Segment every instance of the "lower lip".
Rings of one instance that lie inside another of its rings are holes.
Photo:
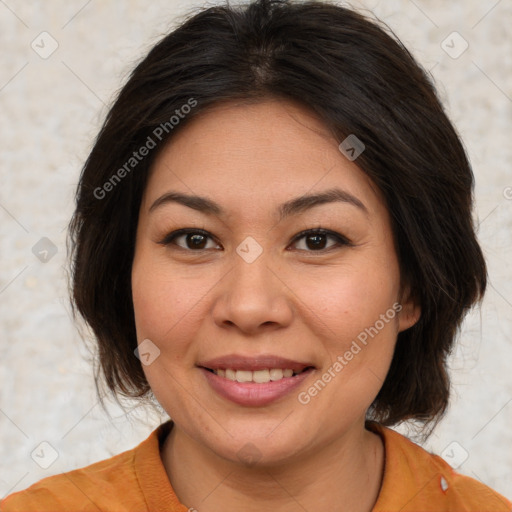
[[[271,381],[267,383],[260,383],[248,382],[242,383],[219,376],[203,368],[200,368],[211,387],[221,396],[237,404],[245,406],[263,406],[271,403],[285,396],[298,387],[315,370],[311,368],[293,377],[286,377],[276,381]]]

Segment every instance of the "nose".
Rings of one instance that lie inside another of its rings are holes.
[[[230,326],[237,329],[246,334],[255,334],[284,327],[290,324],[293,316],[292,298],[293,294],[280,275],[279,266],[271,262],[264,252],[255,261],[247,262],[237,254],[234,255],[232,268],[219,283],[216,289],[216,297],[212,313],[215,323],[220,327],[225,328]]]

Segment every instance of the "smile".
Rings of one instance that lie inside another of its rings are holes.
[[[310,376],[316,371],[311,365],[298,373],[290,369],[264,369],[255,371],[222,369],[213,370],[202,367],[199,368],[203,375],[209,388],[218,396],[240,406],[251,407],[259,407],[271,404],[292,394]]]

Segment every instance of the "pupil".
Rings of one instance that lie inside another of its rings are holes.
[[[193,234],[189,235],[189,241],[191,241],[191,245],[195,248],[199,248],[202,249],[204,244],[205,238],[203,235],[199,234]]]
[[[314,235],[309,235],[307,238],[307,242],[308,248],[316,248],[316,249],[320,248],[324,248],[325,244],[325,235],[321,234],[318,234]],[[315,241],[311,246],[308,242],[312,240],[316,240]],[[318,239],[322,239],[323,237],[323,244],[320,240],[320,244]]]

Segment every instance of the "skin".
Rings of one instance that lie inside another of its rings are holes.
[[[370,511],[377,498],[383,475],[384,450],[380,437],[364,428],[365,414],[382,385],[390,365],[397,334],[413,325],[421,315],[418,307],[401,296],[400,273],[387,209],[378,189],[364,173],[338,150],[338,143],[319,119],[302,105],[269,99],[255,104],[225,103],[203,112],[180,129],[155,160],[141,204],[132,274],[132,289],[138,341],[149,339],[160,349],[160,355],[143,369],[155,396],[175,423],[162,448],[162,462],[180,502],[201,512],[233,510],[256,511],[339,510]],[[316,369],[298,389],[265,407],[239,406],[213,392],[196,363],[231,353],[246,355],[271,354],[312,363]],[[398,301],[403,307],[306,406],[298,402],[297,394],[309,388],[351,345],[352,341]],[[279,220],[276,212],[279,205],[294,198],[338,187],[359,199],[367,211],[347,202],[329,202]],[[170,190],[207,197],[218,203],[226,213],[211,216],[178,203],[168,202],[148,211],[155,200]],[[202,229],[209,233],[199,251],[185,235],[166,245],[160,243],[168,233],[181,228]],[[346,237],[351,244],[339,244],[330,236],[320,238],[320,250],[305,237],[293,241],[298,232],[321,227]],[[235,250],[248,235],[257,241],[263,253],[249,264]],[[259,459],[253,464],[244,463],[237,454],[248,442],[256,447]]]

